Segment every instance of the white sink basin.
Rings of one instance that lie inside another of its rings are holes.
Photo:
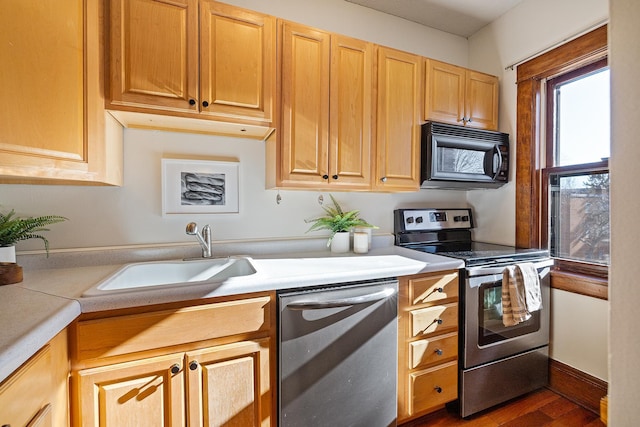
[[[125,266],[93,287],[82,295],[87,296],[93,296],[115,291],[135,290],[141,288],[172,285],[181,285],[198,282],[221,282],[233,277],[250,275],[257,272],[249,259],[238,257],[230,257],[228,258],[219,258],[183,261],[167,261],[147,262],[130,264]]]

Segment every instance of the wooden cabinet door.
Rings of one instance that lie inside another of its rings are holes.
[[[270,416],[272,404],[270,384],[269,339],[241,342],[188,352],[186,358],[189,409],[188,416],[188,426],[195,427],[236,426],[248,427],[253,426],[267,427],[272,424]]]
[[[425,64],[426,75],[425,98],[425,120],[432,120],[482,129],[497,130],[498,126],[498,78],[493,76],[431,59],[426,59]]]
[[[121,105],[136,107],[144,107],[172,111],[197,111],[198,77],[198,0],[110,0],[110,105],[115,106]]]
[[[280,22],[281,46],[281,92],[280,165],[281,185],[286,186],[295,186],[316,188],[326,185],[329,177],[328,162],[330,43],[330,34],[290,22]]]
[[[272,118],[273,91],[275,84],[275,18],[273,17],[212,1],[205,1],[201,3],[200,16],[200,108],[203,113],[229,117],[250,118],[270,122]]]
[[[43,2],[8,0],[2,2],[0,24],[0,182],[35,183],[94,183],[121,184],[122,178],[117,143],[105,141],[105,124],[102,70],[102,1],[54,0]]]
[[[419,189],[420,135],[420,94],[422,90],[422,59],[418,56],[380,46],[378,52],[377,77],[376,173],[375,188],[385,191],[415,191]]]
[[[183,355],[183,352],[77,371],[73,378],[77,381],[78,397],[76,416],[77,425],[103,427],[136,426],[134,427],[186,426]],[[173,367],[177,372],[172,372]]]
[[[466,74],[465,95],[466,102],[465,107],[465,116],[467,120],[466,126],[483,129],[494,130],[498,130],[498,95],[499,91],[498,78],[493,76],[471,70],[467,70]]]
[[[371,187],[372,104],[373,44],[337,35],[331,35],[330,114],[329,175],[329,181],[333,187],[367,189]]]
[[[52,357],[50,349],[47,345],[4,382],[0,386],[0,425],[24,426],[40,418],[40,414],[48,408],[50,413],[50,398],[49,394],[53,388],[51,369],[52,369]]]
[[[449,64],[429,59],[425,62],[426,77],[425,94],[425,120],[431,120],[460,125],[464,125],[465,110],[464,106],[465,100],[465,69]]]

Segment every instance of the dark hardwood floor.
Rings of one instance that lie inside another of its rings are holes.
[[[493,408],[474,415],[466,419],[461,419],[458,415],[444,409],[416,420],[403,424],[402,427],[432,427],[455,426],[478,427],[541,427],[545,426],[562,427],[602,427],[606,425],[600,421],[599,416],[588,410],[555,393],[548,389],[541,389]]]

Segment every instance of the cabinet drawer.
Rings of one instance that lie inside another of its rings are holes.
[[[457,328],[458,322],[458,303],[449,303],[410,311],[411,336],[414,337]]]
[[[409,343],[409,369],[413,369],[421,367],[425,367],[440,363],[457,358],[458,346],[458,333],[449,333],[451,334],[442,335],[427,339],[420,340]]]
[[[410,395],[411,407],[409,411],[411,415],[432,409],[454,400],[457,398],[457,381],[458,371],[457,360],[429,369],[410,374],[409,382],[410,386]]]
[[[445,275],[437,275],[409,280],[409,301],[411,305],[415,305],[429,303],[445,299],[458,298],[458,275],[456,271]]]
[[[270,308],[271,300],[269,296],[262,296],[253,298],[215,303],[191,307],[83,321],[78,323],[75,331],[76,355],[78,360],[107,357],[147,350],[247,333],[266,331],[270,328]]]

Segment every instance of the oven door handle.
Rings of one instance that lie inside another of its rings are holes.
[[[365,304],[385,299],[395,294],[396,290],[393,288],[385,288],[380,291],[361,295],[332,300],[314,301],[295,301],[287,304],[285,308],[292,310],[308,310],[332,308],[353,306],[354,305]]]
[[[466,269],[467,275],[469,277],[497,274],[503,274],[505,266],[495,267],[487,266],[489,267],[470,267]],[[533,263],[536,269],[540,270],[540,269],[553,266],[555,261],[552,259],[548,259],[546,260]],[[517,264],[515,261],[511,265]]]

